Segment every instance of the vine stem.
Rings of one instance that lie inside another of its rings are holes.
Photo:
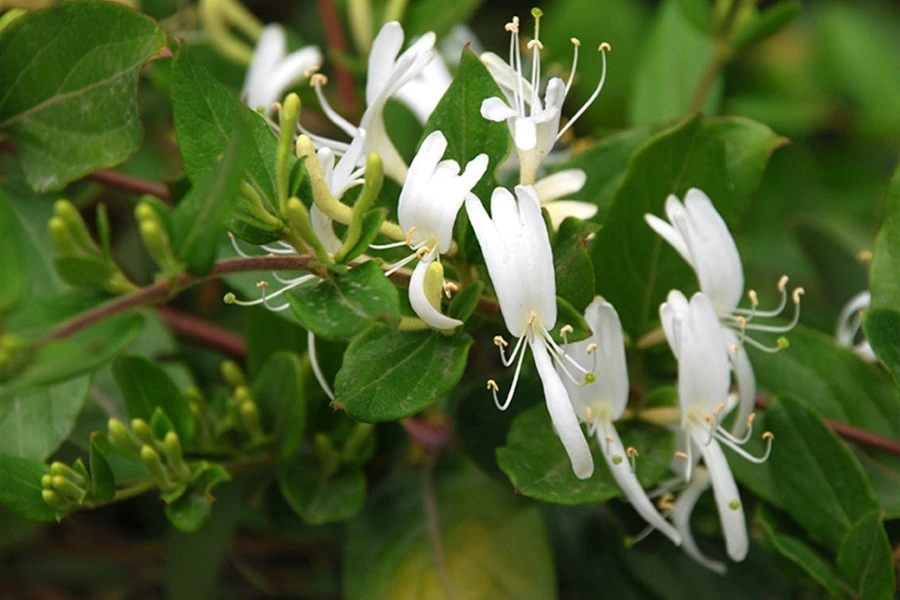
[[[145,180],[122,173],[105,169],[101,169],[86,176],[85,178],[119,190],[140,195],[152,195],[168,204],[172,204],[172,197],[167,187],[162,184]]]
[[[265,256],[245,258],[234,258],[217,261],[209,275],[199,277],[183,274],[176,277],[159,281],[130,293],[110,300],[76,316],[36,341],[36,345],[40,346],[49,342],[68,337],[92,325],[112,316],[134,308],[162,303],[186,289],[205,281],[225,275],[239,272],[304,270],[316,272],[312,265],[317,259],[312,253],[294,256]],[[486,315],[491,316],[499,315],[499,306],[495,300],[487,298],[480,298],[477,310]],[[391,280],[401,285],[408,286],[411,274],[404,271],[397,271],[390,276]],[[349,263],[352,267],[362,263],[358,261]]]
[[[718,76],[731,59],[733,54],[730,42],[731,32],[744,0],[732,0],[731,4],[716,33],[713,40],[713,55],[704,71],[700,81],[691,99],[687,110],[688,114],[700,112],[704,103]]]
[[[340,22],[333,0],[317,0],[316,4],[320,13],[324,32],[329,46],[336,54],[346,54],[347,48]],[[352,112],[355,104],[355,98],[353,77],[342,61],[334,61],[339,98],[345,110]]]
[[[217,327],[204,320],[189,313],[167,306],[161,306],[156,309],[157,315],[177,334],[185,338],[203,345],[213,347],[230,356],[237,359],[243,359],[246,353],[246,343],[242,337],[226,329]]]

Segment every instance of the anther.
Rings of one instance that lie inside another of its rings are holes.
[[[457,284],[453,282],[445,282],[443,285],[443,290],[448,296],[452,293],[456,293],[459,288]]]
[[[268,282],[263,280],[256,283],[256,287],[259,289],[263,289],[267,287],[268,286]]]
[[[498,335],[493,337],[493,341],[494,345],[500,347],[506,347],[509,345],[506,341],[502,336]]]
[[[527,321],[527,325],[531,326],[532,325],[533,325],[537,317],[536,312],[532,310]]]
[[[770,440],[774,440],[774,434],[770,431],[766,431],[761,435],[762,439],[766,441]]]
[[[873,255],[872,251],[868,250],[862,250],[856,254],[855,258],[860,262],[869,262],[873,259]]]
[[[423,246],[417,250],[416,253],[416,257],[421,260],[422,258],[430,252],[430,250],[427,246]]]
[[[747,418],[747,428],[750,429],[752,428],[757,416],[755,412],[750,414]]]
[[[585,350],[588,355],[592,354],[597,350],[599,346],[595,343],[591,342],[593,343],[588,344],[588,345]]]
[[[639,452],[634,447],[630,446],[626,449],[626,455],[630,458],[635,458],[639,456]]]
[[[512,33],[517,33],[519,29],[519,18],[515,15],[510,23],[505,24],[504,29]]]
[[[407,232],[406,237],[406,241],[407,245],[412,246],[412,237],[415,231],[416,231],[416,227],[412,226]]]
[[[778,283],[777,284],[777,290],[780,292],[784,292],[789,279],[787,275],[782,275],[779,279]]]
[[[591,407],[585,407],[584,410],[584,420],[590,424],[593,420],[593,413]]]
[[[599,45],[598,50],[599,51],[601,52],[606,51],[611,52],[612,48],[611,46],[608,42],[604,42]]]
[[[726,404],[724,403],[720,403],[715,406],[715,407],[712,414],[715,416],[720,412],[726,408]]]
[[[670,492],[665,492],[659,499],[657,503],[657,507],[661,510],[665,510],[672,511],[675,509],[675,499],[674,495]]]
[[[736,315],[735,320],[741,331],[743,331],[746,329],[747,321],[746,317],[742,316],[737,316]]]
[[[275,103],[274,101],[271,107],[272,111],[276,113],[280,113],[282,109],[282,107],[281,103],[276,101]]]
[[[560,334],[561,336],[565,336],[574,332],[574,329],[572,325],[568,324],[565,324],[560,330]]]
[[[674,454],[675,458],[681,459],[687,461],[689,457],[688,456],[685,452],[680,451],[676,451]]]
[[[491,379],[490,378],[487,382],[486,389],[491,390],[495,392],[499,391],[499,388],[495,380]]]
[[[304,73],[304,77],[308,79],[312,79],[310,78],[321,69],[320,65],[311,65],[305,69]]]
[[[535,39],[529,41],[526,46],[528,50],[533,50],[536,46],[538,50],[543,50],[543,45],[539,40]]]
[[[731,345],[730,349],[733,354],[737,354],[739,352],[741,348],[740,344],[735,343]]]
[[[579,39],[574,37],[570,40],[573,45],[576,46],[580,47],[581,45],[581,43]]]
[[[747,294],[750,300],[751,304],[754,308],[759,304],[757,292],[753,289],[749,290]]]
[[[792,299],[795,304],[800,304],[800,298],[805,292],[804,288],[798,287],[794,289],[792,295]]]
[[[314,73],[310,78],[310,85],[314,87],[323,86],[328,83],[328,77],[321,73]]]

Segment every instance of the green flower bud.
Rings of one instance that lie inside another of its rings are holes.
[[[71,480],[64,476],[57,475],[52,477],[51,486],[62,498],[78,504],[82,503],[87,493],[85,489],[77,485]]]
[[[172,483],[162,463],[161,458],[157,452],[149,445],[144,444],[140,450],[140,460],[151,473],[158,483],[161,488],[166,488],[171,487]]]
[[[222,363],[220,368],[223,378],[228,385],[233,388],[246,385],[245,377],[241,369],[236,362],[229,360],[222,361]]]
[[[291,229],[298,234],[306,244],[310,246],[316,255],[317,259],[322,263],[328,265],[334,264],[334,260],[322,243],[318,235],[313,229],[308,211],[305,205],[297,198],[290,198],[287,204],[287,218]]]
[[[43,489],[41,493],[44,502],[53,508],[59,510],[66,510],[69,508],[69,504],[52,489]]]
[[[137,456],[140,450],[140,446],[135,440],[132,434],[122,422],[115,418],[110,418],[108,422],[108,427],[109,437],[125,452]]]
[[[155,441],[151,428],[143,419],[132,419],[131,426],[135,436],[144,444],[153,444]]]
[[[41,484],[43,488],[52,488],[52,475],[48,474],[44,474],[41,478]]]
[[[87,481],[84,477],[62,462],[57,461],[50,464],[50,471],[52,476],[60,476],[68,479],[77,485],[82,486],[86,485]]]
[[[99,254],[99,249],[88,231],[84,221],[75,205],[67,200],[61,199],[54,203],[54,213],[64,224],[66,228],[68,236],[72,243],[77,247],[76,252],[92,255]]]

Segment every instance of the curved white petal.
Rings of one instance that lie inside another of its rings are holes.
[[[700,496],[709,486],[709,475],[705,468],[697,468],[689,485],[681,492],[676,501],[674,510],[672,514],[672,520],[676,530],[680,533],[682,540],[682,547],[687,555],[703,566],[721,575],[725,574],[727,570],[726,566],[721,562],[710,559],[701,552],[692,534],[690,524],[690,518],[694,508]]]
[[[672,351],[676,358],[678,358],[680,349],[681,342],[680,337],[683,321],[688,308],[688,302],[684,295],[678,290],[671,290],[667,296],[667,301],[659,306],[660,318],[667,340]]]
[[[701,288],[711,300],[718,314],[722,316],[729,314],[737,305],[743,293],[744,282],[741,261],[736,245],[725,223],[705,193],[693,187],[687,193],[685,200],[685,208],[690,221],[690,233],[686,241],[693,257],[693,262]]]
[[[592,385],[597,385],[599,391],[609,408],[609,416],[611,420],[618,420],[625,408],[628,400],[629,384],[623,331],[619,317],[613,305],[598,296],[592,302],[585,311],[585,319],[593,331],[592,341],[597,344],[597,363],[601,371],[597,374],[597,379]]]
[[[566,97],[566,86],[562,79],[558,77],[553,77],[548,82],[545,94],[545,109],[554,109],[560,113]]]
[[[534,336],[530,341],[534,362],[541,380],[548,410],[555,429],[566,450],[572,465],[573,471],[578,479],[587,479],[593,474],[594,466],[590,450],[563,384],[553,365],[544,342],[540,336]]]
[[[277,24],[269,24],[263,28],[256,46],[246,75],[242,93],[247,99],[247,104],[255,110],[258,106],[264,106],[267,110],[270,106],[260,103],[259,87],[264,85],[269,75],[275,68],[284,55],[286,47],[286,37],[283,28]]]
[[[725,342],[717,316],[710,301],[702,292],[698,292],[691,298],[680,332],[678,391],[682,412],[682,422],[685,423],[693,417],[702,420],[707,416],[712,414],[718,404],[725,401],[730,383],[730,367],[725,349]]]
[[[747,428],[747,418],[754,409],[756,396],[756,388],[755,375],[745,347],[741,346],[735,333],[727,328],[722,328],[726,343],[726,351],[729,357],[739,391],[738,412],[731,431],[737,437],[742,437]]]
[[[522,151],[526,151],[534,149],[537,145],[538,141],[538,134],[535,122],[529,118],[520,117],[515,119],[513,129],[513,135],[516,147]]]
[[[692,260],[687,246],[680,232],[673,227],[670,223],[652,214],[645,214],[644,217],[646,223],[659,235],[675,249],[684,260],[693,266]]]
[[[517,116],[516,111],[509,107],[503,100],[498,97],[492,97],[484,100],[480,109],[481,115],[486,119],[497,122],[502,122]]]
[[[525,102],[529,103],[532,96],[532,88],[531,84],[528,80],[521,76],[503,59],[494,53],[490,52],[486,52],[480,55],[481,61],[486,67],[498,85],[511,97],[514,89],[517,89],[517,85],[521,85]]]
[[[556,290],[555,280],[556,276],[548,232],[541,214],[540,204],[533,186],[517,185],[515,189],[521,221],[525,230],[525,238],[517,238],[517,250],[520,276],[524,281],[528,293],[530,309],[536,312],[540,324],[549,331],[555,326],[557,317]]]
[[[315,203],[310,207],[310,219],[313,230],[318,236],[326,249],[329,253],[334,254],[338,252],[343,244],[334,232],[331,218],[321,211]]]
[[[310,46],[292,53],[279,62],[275,68],[268,73],[267,78],[268,84],[274,92],[273,102],[282,101],[284,95],[287,90],[305,78],[305,74],[308,68],[322,63],[322,56],[319,48]]]
[[[541,178],[534,185],[538,196],[542,204],[557,200],[578,192],[583,188],[587,177],[585,172],[580,169],[566,169]]]
[[[626,458],[626,451],[612,423],[608,421],[598,431],[598,439],[610,471],[629,501],[637,512],[646,522],[665,535],[677,546],[683,542],[681,536],[677,530],[662,517],[653,505],[632,469],[630,463]],[[600,433],[604,434],[609,438],[601,439]],[[612,457],[618,456],[617,463]]]
[[[587,220],[593,217],[598,212],[598,207],[588,202],[577,201],[573,200],[559,200],[543,203],[543,208],[548,212],[553,228],[558,229],[561,223],[568,217],[574,217],[583,220]]]
[[[717,441],[713,439],[706,443],[706,433],[702,431],[691,432],[691,437],[701,450],[710,478],[729,557],[735,561],[741,561],[746,557],[749,547],[749,543],[743,509],[738,489],[723,452]]]
[[[420,260],[412,273],[409,285],[409,301],[416,314],[431,327],[440,330],[451,330],[464,323],[460,320],[448,317],[440,312],[428,301],[425,291],[425,277],[431,261]]]
[[[368,61],[368,67],[366,91],[366,99],[367,105],[372,105],[388,84],[389,79],[394,69],[398,54],[403,44],[404,34],[402,27],[398,21],[385,23],[373,41]]]

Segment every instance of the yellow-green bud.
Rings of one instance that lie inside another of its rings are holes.
[[[298,199],[294,197],[289,199],[287,206],[287,217],[290,228],[300,236],[304,242],[310,246],[316,255],[317,259],[324,264],[333,264],[333,259],[322,243],[320,238],[313,228],[308,210],[304,204]]]
[[[234,404],[239,407],[247,402],[253,402],[252,397],[249,390],[246,386],[242,385],[235,388],[232,398]]]
[[[66,227],[68,235],[73,244],[80,246],[82,251],[87,254],[94,254],[98,252],[96,244],[90,235],[84,222],[77,208],[70,201],[61,199],[54,203],[54,214],[63,221]]]
[[[182,456],[182,448],[177,433],[170,431],[165,436],[163,442],[163,447],[170,462],[176,462],[181,460]]]
[[[57,216],[53,216],[48,222],[48,228],[51,240],[59,253],[64,254],[73,254],[77,253],[77,249],[69,234],[67,226],[64,220]]]
[[[166,472],[159,455],[151,446],[144,444],[140,450],[140,457],[141,461],[154,477],[162,488],[170,486],[171,482]]]
[[[110,418],[108,422],[108,430],[110,438],[124,451],[134,455],[139,454],[140,446],[135,440],[131,433],[122,422],[115,418]]]
[[[63,476],[57,475],[52,477],[51,487],[62,497],[79,504],[83,501],[86,494],[86,490],[78,486],[71,480]]]
[[[52,486],[52,475],[48,474],[44,474],[41,478],[41,484],[43,488],[51,488]]]
[[[330,438],[325,433],[317,433],[314,437],[314,446],[316,455],[322,465],[322,469],[326,476],[332,475],[337,469],[340,463],[340,457],[336,450]]]
[[[148,203],[142,202],[135,207],[135,217],[140,221],[152,221],[154,222],[159,218],[155,211]]]
[[[79,486],[82,486],[86,484],[86,479],[67,465],[59,461],[55,461],[50,466],[51,475],[56,476],[60,476],[69,479]]]
[[[43,501],[54,509],[65,510],[68,508],[68,503],[63,500],[53,489],[43,489],[41,493]]]
[[[435,262],[429,263],[424,277],[423,286],[423,290],[426,298],[431,305],[439,312],[441,312],[441,296],[443,292],[444,274],[444,269],[440,262]]]
[[[220,367],[223,378],[228,385],[233,388],[246,385],[245,378],[243,372],[236,362],[229,360],[224,360]]]
[[[133,419],[131,423],[132,430],[137,438],[144,444],[153,444],[155,440],[152,431],[146,421],[139,419]]]

